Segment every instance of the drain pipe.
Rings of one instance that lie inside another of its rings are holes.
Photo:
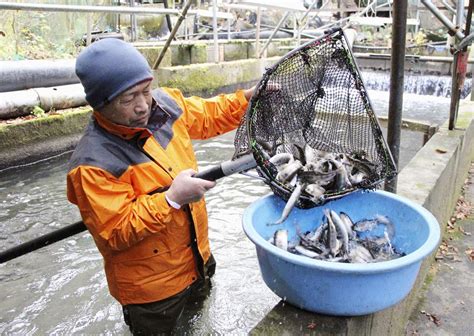
[[[402,122],[403,97],[404,87],[404,75],[406,35],[407,11],[407,0],[400,0],[393,3],[392,41],[390,87],[390,92],[388,118],[387,138],[387,142],[395,163],[398,169],[400,146],[400,138]],[[391,180],[386,182],[385,186],[385,190],[396,193],[397,187],[397,176]]]

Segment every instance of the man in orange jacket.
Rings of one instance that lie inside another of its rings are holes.
[[[92,119],[71,158],[67,180],[68,199],[78,206],[83,220],[104,259],[104,265],[110,292],[123,306],[125,320],[134,335],[146,335],[168,333],[172,331],[186,303],[214,272],[215,262],[209,249],[207,213],[203,196],[206,191],[215,186],[214,182],[193,177],[198,168],[191,141],[195,139],[206,139],[236,129],[246,109],[254,88],[212,98],[184,97],[180,90],[164,88],[152,90],[152,72],[146,60],[132,45],[117,39],[105,39],[94,43],[81,52],[76,63],[76,73],[83,84],[87,100],[94,110]]]

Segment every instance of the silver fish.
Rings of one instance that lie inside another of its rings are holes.
[[[336,212],[332,210],[330,210],[330,214],[331,218],[337,229],[340,234],[342,241],[342,248],[344,253],[347,253],[349,249],[349,236],[347,231],[346,226],[342,220]]]
[[[325,189],[321,186],[315,183],[311,184],[310,184],[305,187],[304,191],[311,196],[312,199],[317,200],[325,193]]]
[[[349,260],[350,262],[361,263],[367,263],[373,261],[374,259],[368,249],[359,244],[355,243],[350,245],[351,246],[349,254]]]
[[[320,254],[314,251],[309,250],[304,247],[300,245],[296,245],[294,248],[299,254],[312,258],[320,258]]]
[[[329,249],[333,257],[335,257],[338,253],[340,248],[340,244],[338,240],[337,239],[337,231],[335,225],[332,220],[329,210],[325,209],[324,211],[328,222],[328,241]]]
[[[282,223],[286,220],[299,198],[301,194],[302,188],[303,187],[301,183],[297,183],[295,188],[287,202],[283,210],[281,217],[274,223],[273,224],[277,225]]]
[[[301,162],[298,160],[296,160],[284,166],[278,173],[276,177],[277,180],[283,183],[289,182],[297,173],[303,166]]]
[[[359,184],[366,179],[367,179],[367,175],[365,173],[361,172],[357,172],[357,173],[348,175],[350,183],[354,186]]]
[[[346,213],[340,211],[339,216],[346,226],[347,231],[350,238],[355,238],[355,233],[353,230],[353,226],[354,224],[351,219]]]
[[[326,222],[324,222],[316,229],[314,235],[312,236],[312,240],[315,241],[321,240],[322,235],[325,230],[327,230],[328,223]]]
[[[349,179],[349,176],[347,171],[345,165],[335,160],[330,161],[333,162],[336,166],[336,174],[335,181],[336,189],[337,191],[341,191],[352,187],[352,185]]]
[[[288,250],[288,231],[284,229],[278,229],[280,230],[276,230],[273,237],[273,244],[277,247],[286,251]]]
[[[279,166],[283,164],[287,164],[293,162],[294,160],[293,155],[289,153],[279,153],[270,158],[269,161],[270,162],[277,166]]]

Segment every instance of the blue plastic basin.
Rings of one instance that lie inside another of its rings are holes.
[[[243,228],[248,237],[255,245],[263,280],[272,291],[288,303],[305,310],[331,315],[346,316],[355,316],[373,313],[391,306],[402,300],[411,290],[416,279],[422,260],[436,248],[440,239],[440,230],[438,222],[429,211],[409,200],[394,194],[382,191],[365,192],[359,191],[321,206],[305,210],[294,208],[285,222],[280,225],[268,225],[279,218],[285,205],[283,200],[273,195],[263,197],[245,209],[243,217]],[[389,216],[395,227],[395,235],[392,243],[397,250],[406,254],[400,258],[382,262],[362,264],[355,264],[321,261],[298,255],[280,249],[268,242],[277,229],[288,229],[290,240],[297,239],[296,231],[297,227],[302,231],[313,230],[321,223],[325,207],[339,212],[344,211],[355,221],[367,218],[372,218],[377,214]]]

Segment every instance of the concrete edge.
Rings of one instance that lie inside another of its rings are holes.
[[[460,105],[456,129],[449,131],[447,122],[441,126],[439,130],[403,169],[398,176],[397,194],[407,198],[419,204],[431,212],[437,219],[443,236],[445,229],[445,224],[452,215],[461,192],[471,164],[474,159],[474,102],[464,101]],[[404,334],[404,329],[414,309],[419,302],[423,295],[422,288],[431,264],[434,260],[435,251],[422,264],[415,285],[407,298],[391,310],[390,316],[386,316],[385,322],[392,326],[397,325],[399,320],[403,321],[402,325],[403,329],[390,330],[390,335],[397,335]]]

